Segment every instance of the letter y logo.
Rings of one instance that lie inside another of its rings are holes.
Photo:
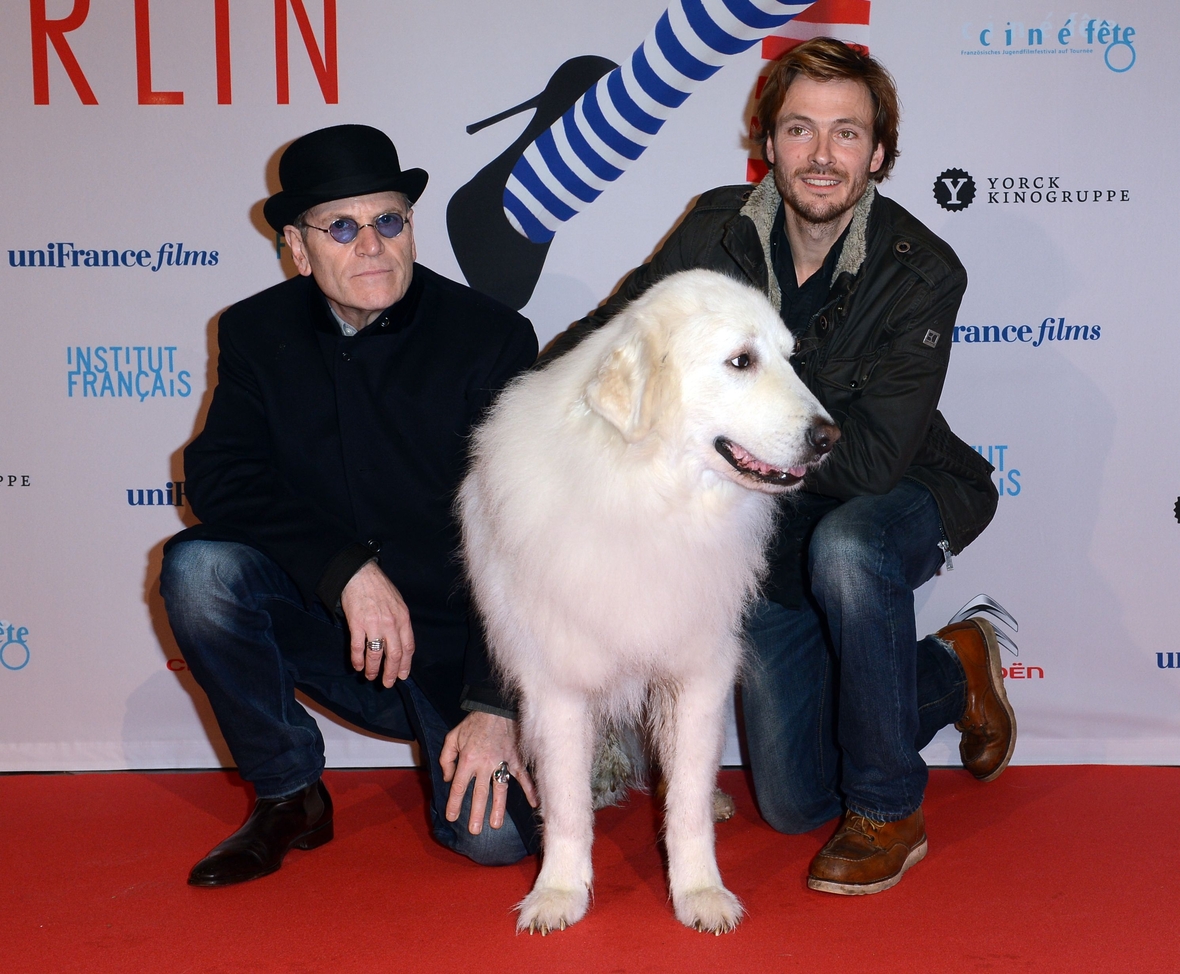
[[[934,197],[941,207],[947,211],[956,212],[966,209],[975,198],[976,188],[974,180],[966,171],[958,169],[949,169],[942,172],[934,182]]]

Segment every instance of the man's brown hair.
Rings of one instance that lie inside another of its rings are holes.
[[[758,132],[756,139],[766,160],[766,142],[772,137],[775,121],[785,99],[787,90],[796,78],[803,76],[815,81],[846,80],[860,81],[868,89],[875,111],[873,126],[874,147],[880,144],[885,152],[882,164],[871,176],[874,181],[880,182],[887,178],[900,152],[897,147],[900,107],[893,77],[876,59],[842,42],[828,37],[817,37],[803,43],[788,51],[774,62],[757,105]]]

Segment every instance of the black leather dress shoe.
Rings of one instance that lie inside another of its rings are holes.
[[[188,881],[191,886],[220,887],[256,879],[279,869],[286,854],[291,848],[311,850],[333,839],[333,806],[328,792],[321,780],[295,795],[280,799],[258,799],[245,824],[193,867]]]

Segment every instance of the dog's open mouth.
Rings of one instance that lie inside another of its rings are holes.
[[[740,473],[764,483],[782,487],[790,487],[802,480],[807,470],[807,466],[795,466],[784,469],[777,468],[761,460],[739,445],[725,437],[717,437],[714,442],[715,449]]]

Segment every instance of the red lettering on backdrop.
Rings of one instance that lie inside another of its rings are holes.
[[[89,0],[76,0],[70,14],[64,18],[56,20],[48,20],[45,0],[30,0],[30,11],[34,104],[47,106],[50,102],[49,87],[48,43],[51,42],[62,64],[82,103],[97,106],[98,102],[64,35],[78,28],[87,18],[89,11]]]
[[[135,29],[138,99],[140,105],[176,105],[183,104],[184,98],[183,91],[153,91],[152,84],[150,22],[149,0],[135,0]]]
[[[323,0],[323,45],[318,44],[303,0],[275,0],[276,91],[278,104],[289,104],[288,5],[293,14],[326,104],[339,104],[336,0]],[[63,18],[49,19],[46,8],[48,0],[29,0],[34,104],[47,106],[50,102],[48,50],[50,42],[83,105],[97,105],[98,101],[65,36],[80,27],[89,16],[90,0],[75,0],[70,13]],[[150,0],[134,0],[138,103],[144,105],[184,105],[183,91],[153,91],[151,52]],[[217,104],[232,104],[229,0],[214,0]]]
[[[275,0],[276,91],[278,104],[290,104],[289,81],[287,6],[291,6],[326,104],[338,104],[338,91],[336,8],[336,0],[323,0],[324,43],[322,56],[318,46],[304,5],[303,0]]]
[[[866,54],[872,0],[816,0],[796,17],[761,42],[761,55],[764,60],[773,61],[806,40],[818,36],[831,36],[842,40]],[[747,182],[760,182],[766,175],[769,167],[760,154],[747,159]],[[756,98],[761,96],[766,80],[764,74],[757,83]],[[757,135],[751,123],[751,138]]]
[[[231,78],[229,0],[215,0],[215,36],[217,91],[217,104],[232,104]]]
[[[846,31],[841,28],[869,25],[871,0],[818,0],[794,19],[784,36],[771,35],[762,41],[762,57],[766,60],[774,60],[809,37],[824,35],[838,37],[863,53],[869,53],[867,47],[845,36]],[[810,30],[807,25],[815,25]]]

